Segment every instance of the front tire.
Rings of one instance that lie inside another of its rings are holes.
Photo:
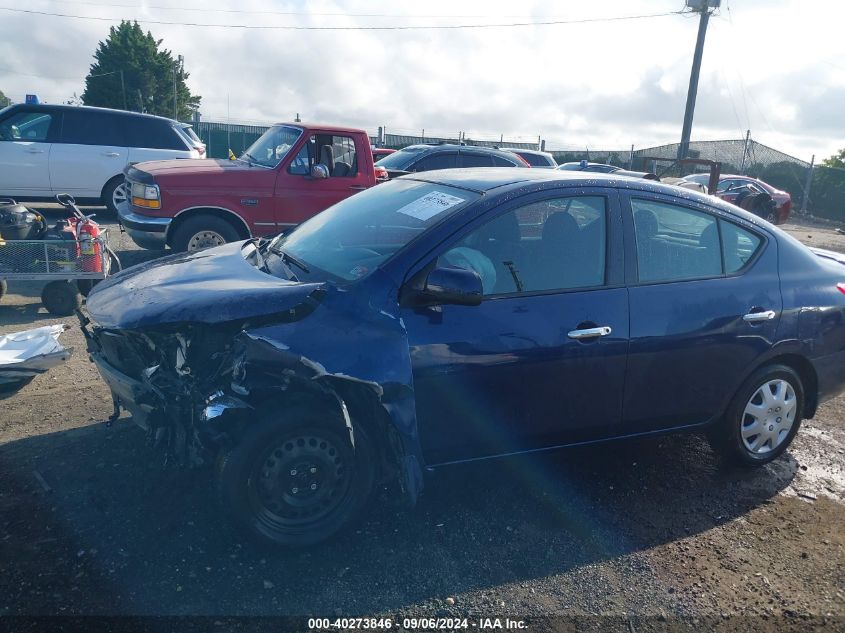
[[[128,194],[123,176],[119,176],[110,180],[103,189],[102,202],[111,213],[118,214],[118,204],[128,202]]]
[[[331,537],[357,517],[371,495],[375,479],[374,452],[369,439],[360,427],[355,427],[353,447],[341,416],[329,408],[296,406],[288,410],[280,420],[278,414],[266,416],[248,429],[238,444],[224,453],[218,463],[218,490],[221,502],[239,529],[251,537],[265,543],[295,547],[311,545]]]
[[[194,252],[242,239],[237,230],[228,222],[222,218],[206,214],[201,214],[187,219],[176,227],[171,244],[173,250],[181,252]]]
[[[708,431],[708,438],[715,451],[731,462],[739,465],[754,466],[765,464],[777,458],[788,448],[798,431],[802,417],[804,401],[804,389],[800,378],[794,370],[786,365],[774,364],[759,369],[739,388],[722,420]]]

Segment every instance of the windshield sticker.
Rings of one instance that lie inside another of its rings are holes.
[[[426,221],[456,205],[466,201],[465,199],[442,192],[438,191],[433,191],[398,209],[398,212],[421,220]]]

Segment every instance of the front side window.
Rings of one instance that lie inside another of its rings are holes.
[[[12,115],[0,123],[0,141],[18,141],[41,142],[46,141],[52,120],[52,115],[40,112],[19,112]]]
[[[513,294],[594,287],[603,285],[605,280],[606,218],[606,200],[601,195],[551,199],[523,206],[499,215],[467,235],[439,257],[438,265],[467,268],[479,274],[485,295]]]
[[[354,139],[347,136],[333,136],[315,135],[314,139],[316,152],[319,157],[318,162],[326,167],[330,177],[355,177],[358,172],[358,163]]]
[[[646,282],[682,280],[718,276],[722,274],[722,266],[719,235],[716,219],[711,215],[673,204],[651,200],[633,199],[631,203],[635,228],[639,281]]]
[[[271,168],[275,168],[282,160],[296,143],[302,132],[299,128],[284,126],[273,126],[266,131],[241,155],[240,159],[255,165]]]

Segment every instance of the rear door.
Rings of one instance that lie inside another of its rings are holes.
[[[47,197],[51,194],[49,165],[49,160],[53,138],[60,125],[60,114],[27,108],[21,108],[7,112],[0,124],[0,194],[10,196],[28,196]]]
[[[630,320],[631,338],[623,417],[624,433],[637,432],[703,423],[720,413],[748,371],[771,346],[778,327],[782,307],[777,262],[777,243],[756,227],[707,206],[668,196],[633,193],[626,195],[626,268],[629,272]]]
[[[78,108],[63,110],[61,131],[50,157],[50,175],[53,193],[69,193],[81,197],[99,198],[106,183],[114,177],[120,175],[126,165],[128,156],[120,115],[105,111]]]

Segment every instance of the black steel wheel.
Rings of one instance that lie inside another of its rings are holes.
[[[223,504],[230,510],[236,523],[250,535],[266,542],[292,546],[310,545],[330,537],[356,517],[370,496],[374,479],[374,461],[370,442],[363,429],[356,427],[353,446],[342,418],[328,407],[294,407],[286,413],[284,421],[267,417],[248,429],[239,443],[223,455],[218,466],[218,485]]]
[[[82,301],[82,297],[77,286],[74,282],[66,281],[53,281],[46,284],[43,289],[41,295],[42,305],[52,314],[58,316],[69,316],[75,313],[75,311],[81,307]]]

